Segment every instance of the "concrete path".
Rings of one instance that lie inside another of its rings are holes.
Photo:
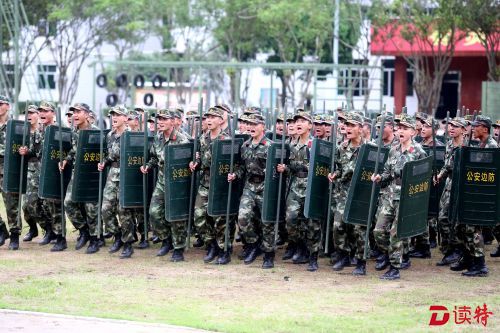
[[[90,332],[95,333],[101,332],[110,333],[171,333],[175,332],[184,333],[207,333],[207,331],[171,325],[143,323],[121,320],[105,319],[90,317],[83,317],[55,314],[10,310],[0,310],[0,332],[5,333],[17,332],[28,333],[86,333]]]

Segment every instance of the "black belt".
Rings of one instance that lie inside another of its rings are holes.
[[[296,173],[296,177],[299,178],[307,178],[308,176],[308,172],[306,171],[300,171]]]
[[[263,182],[264,180],[264,176],[258,175],[250,175],[248,178],[248,182],[256,184],[259,184]]]
[[[119,168],[119,162],[114,161],[114,162],[111,163],[111,167],[114,168]]]

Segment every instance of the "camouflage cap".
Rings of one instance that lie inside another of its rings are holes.
[[[249,115],[244,113],[238,118],[238,121],[243,122],[247,122],[247,119]]]
[[[65,114],[67,116],[72,116],[73,115],[73,111],[69,109],[68,109]]]
[[[344,123],[349,123],[362,126],[364,122],[363,116],[356,112],[346,112],[341,118],[346,122]]]
[[[324,121],[324,117],[321,115],[315,115],[313,118],[313,123],[318,124],[322,124]]]
[[[145,112],[145,109],[140,107],[135,107],[133,111],[143,113]]]
[[[416,129],[416,119],[413,117],[407,114],[401,114],[397,115],[394,121],[399,125],[400,125],[411,128]]]
[[[156,112],[156,118],[159,118],[170,119],[174,117],[172,111],[171,111],[168,109],[161,109]]]
[[[69,110],[74,112],[75,111],[79,111],[90,112],[90,108],[87,104],[83,103],[75,103],[74,105],[69,108]]]
[[[428,114],[421,112],[416,112],[415,117],[416,120],[420,120],[423,121],[429,118]]]
[[[461,127],[466,128],[468,124],[467,123],[464,118],[459,117],[455,117],[455,118],[449,120],[449,124],[456,127]]]
[[[35,105],[28,105],[27,108],[27,113],[38,113],[39,111],[37,106]]]
[[[473,114],[465,114],[463,118],[466,123],[468,124],[466,125],[471,125],[471,124],[473,120]]]
[[[244,110],[244,114],[248,115],[251,114],[261,114],[261,108],[259,107],[251,106],[253,107],[248,107]]]
[[[259,114],[255,113],[246,116],[246,122],[253,124],[265,124],[265,120],[263,116]]]
[[[184,113],[178,110],[180,109],[176,109],[174,110],[170,110],[170,112],[174,118],[182,119],[183,114]]]
[[[131,120],[139,119],[140,115],[141,116],[139,112],[134,109],[134,110],[129,111],[128,115],[128,119]]]
[[[500,127],[500,120],[497,120],[496,122],[491,125],[494,127]]]
[[[478,115],[472,124],[472,126],[483,126],[487,128],[491,128],[492,124],[491,118],[486,116],[480,115]]]
[[[210,115],[218,117],[223,118],[223,112],[224,112],[221,108],[215,107],[211,107],[213,108],[209,108],[209,109],[205,114],[205,116],[209,116]]]
[[[186,113],[186,118],[199,118],[199,116],[198,111],[194,110],[191,110]]]
[[[179,107],[177,107],[171,111],[175,111],[181,114],[182,116],[184,113],[185,112],[183,107],[177,106]]]
[[[394,118],[391,112],[390,114],[386,114],[385,119],[385,123],[391,123],[391,125],[394,121]],[[383,115],[378,115],[376,119],[376,126],[380,127],[382,123],[382,119]]]
[[[226,104],[218,104],[213,107],[213,108],[222,110],[224,112],[228,112],[226,113],[231,114],[231,110],[229,106]]]
[[[284,114],[285,113],[281,112],[277,115],[276,122],[280,121],[283,122],[284,122]]]
[[[371,119],[367,117],[363,117],[364,123],[365,124],[370,126],[372,125],[372,121]]]
[[[129,113],[125,106],[121,105],[118,105],[113,107],[109,110],[109,114],[123,115],[128,116]]]
[[[293,116],[294,121],[300,118],[304,119],[310,122],[311,123],[313,122],[311,116],[311,114],[309,112],[301,111],[297,113]]]
[[[434,127],[436,130],[439,126],[439,122],[435,120],[434,119],[434,118],[430,116],[425,119],[421,121],[423,125],[425,125],[431,128],[434,123]]]
[[[46,101],[41,101],[38,107],[38,110],[41,111],[50,111],[54,112],[55,111],[55,107],[53,103]]]
[[[3,95],[0,95],[0,104],[10,104],[10,102],[9,98]]]

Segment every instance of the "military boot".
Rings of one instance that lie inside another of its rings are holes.
[[[204,245],[203,239],[198,235],[197,235],[195,240],[196,241],[192,243],[193,247],[198,248],[205,246]]]
[[[292,259],[294,255],[297,250],[297,246],[294,242],[290,241],[288,244],[284,254],[282,258],[282,260],[287,260]]]
[[[247,265],[248,265],[255,261],[255,260],[262,252],[258,243],[253,243],[255,244],[248,244],[248,245],[250,248],[247,255],[244,260],[244,264]]]
[[[179,262],[184,261],[184,257],[183,252],[184,254],[184,249],[182,248],[180,249],[174,249],[172,256],[170,260],[172,262]]]
[[[377,271],[381,271],[387,268],[389,265],[390,264],[389,257],[387,254],[384,254],[381,258],[379,257],[376,262],[375,268]]]
[[[336,271],[340,271],[344,269],[346,267],[350,265],[350,260],[349,253],[345,252],[346,251],[339,250],[339,256],[337,262],[334,264],[332,269]]]
[[[334,251],[333,251],[330,257],[330,264],[333,265],[339,260],[340,256],[340,251],[336,250]]]
[[[225,265],[231,262],[231,251],[229,247],[227,251],[222,251],[217,259],[216,264],[221,265]]]
[[[35,222],[31,221],[29,223],[29,227],[30,227],[28,232],[23,239],[23,242],[28,242],[32,241],[32,239],[38,236],[38,229]]]
[[[9,250],[18,250],[19,248],[19,234],[15,233],[11,233],[10,237]]]
[[[57,237],[56,244],[49,250],[52,252],[59,252],[65,250],[67,247],[67,243],[66,239],[62,235],[58,235]]]
[[[104,235],[101,235],[98,239],[98,244],[99,248],[107,246],[106,245],[105,239]]]
[[[79,228],[80,235],[75,246],[75,250],[79,250],[85,246],[90,239],[90,236],[89,231],[87,226],[85,226],[80,229]]]
[[[9,233],[7,229],[5,224],[3,224],[0,228],[0,246],[4,245],[7,238],[8,240],[9,238]]]
[[[122,234],[120,233],[122,232],[117,232],[114,236],[114,242],[107,252],[112,253],[114,253],[119,251],[124,244],[121,239]]]
[[[40,246],[49,244],[53,239],[56,239],[57,241],[57,236],[52,230],[50,226],[49,228],[45,229],[45,233],[43,238],[39,243]]]
[[[170,239],[166,239],[162,241],[162,243],[161,247],[157,253],[156,257],[157,256],[164,256],[169,253],[169,252],[171,248],[171,243]]]
[[[264,255],[262,267],[263,269],[267,269],[274,268],[274,264],[275,252],[273,251],[271,252],[265,252]]]
[[[250,246],[247,243],[243,242],[242,250],[237,256],[239,260],[242,260],[246,258],[250,250]]]
[[[141,233],[140,236],[140,241],[138,245],[135,247],[138,249],[145,249],[150,247],[149,242],[146,238],[145,234],[143,233]]]
[[[495,250],[490,253],[490,257],[500,257],[500,244]]]
[[[467,254],[464,254],[458,261],[450,265],[450,270],[455,271],[461,271],[470,269],[473,263],[473,258]]]
[[[119,258],[122,259],[130,258],[134,252],[132,245],[132,242],[125,242],[123,246],[123,250]]]
[[[426,246],[421,246],[412,251],[409,252],[409,256],[413,258],[417,258],[422,259],[431,258],[431,256],[430,245],[424,245]]]
[[[99,251],[98,238],[97,236],[90,236],[90,240],[88,248],[87,246],[86,254],[91,254],[95,253]]]
[[[453,263],[458,261],[462,256],[462,251],[460,251],[460,249],[455,248],[454,250],[447,252],[441,260],[435,264],[438,266],[444,266],[449,265]]]
[[[298,245],[298,249],[292,259],[293,264],[305,264],[309,262],[309,252],[306,245],[302,240]]]
[[[366,261],[364,260],[358,259],[356,266],[352,273],[352,275],[357,276],[361,276],[366,275]]]
[[[489,271],[485,264],[485,257],[483,256],[481,257],[474,257],[473,260],[473,264],[469,270],[465,272],[461,272],[463,276],[472,277],[485,277],[487,276]]]
[[[400,270],[405,270],[411,267],[411,262],[410,258],[408,254],[403,254],[402,258],[402,262],[401,265]]]
[[[389,280],[393,280],[400,279],[400,276],[399,269],[391,265],[388,271],[382,275],[381,274],[380,279]]]
[[[433,227],[434,228],[429,228],[429,244],[430,248],[436,248],[437,246],[437,233],[435,228]]]
[[[214,240],[207,244],[207,252],[203,259],[203,260],[205,263],[209,263],[213,261],[217,256],[218,255],[220,250],[216,241]]]
[[[307,269],[307,271],[313,272],[318,270],[318,252],[312,252],[309,257],[309,263]]]

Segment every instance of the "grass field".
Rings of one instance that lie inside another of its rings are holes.
[[[154,257],[158,246],[142,251],[136,250],[132,260],[120,260],[117,255],[109,255],[106,247],[93,256],[74,251],[75,233],[71,233],[68,251],[61,253],[50,253],[48,247],[42,247],[36,243],[22,243],[20,252],[7,251],[7,246],[0,247],[0,308],[26,310],[163,323],[227,332],[402,332],[500,331],[500,261],[487,258],[491,274],[486,278],[467,279],[445,268],[439,268],[434,265],[439,255],[435,252],[432,260],[414,260],[410,270],[402,272],[402,279],[394,282],[380,281],[371,261],[367,277],[356,278],[350,275],[352,268],[340,273],[333,272],[325,259],[321,259],[319,272],[312,273],[305,271],[305,267],[277,261],[276,269],[265,271],[260,268],[261,257],[253,265],[245,266],[234,255],[232,264],[224,267],[201,263],[203,251],[195,249],[189,250],[184,263],[172,264],[168,257],[160,258]],[[485,327],[474,322],[470,325],[458,325],[454,323],[453,306],[471,306],[473,310],[484,302],[493,313]],[[450,310],[451,318],[447,326],[429,327],[430,312],[429,305],[445,305]]]

